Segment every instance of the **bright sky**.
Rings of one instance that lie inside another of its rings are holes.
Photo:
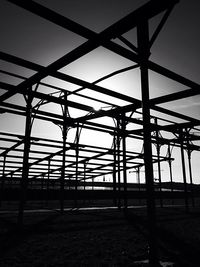
[[[85,39],[24,10],[6,1],[2,0],[0,4],[0,30],[1,36],[0,51],[14,55],[41,65],[46,66],[83,43]],[[151,49],[151,60],[180,74],[200,84],[199,67],[199,50],[200,42],[198,26],[200,22],[199,14],[200,8],[200,2],[195,0],[182,0],[175,7],[163,29]],[[87,0],[83,1],[79,0],[37,0],[37,2],[83,25],[96,32],[100,32],[132,11],[148,1],[144,0],[128,0],[124,1],[118,0],[105,0],[99,1]],[[110,73],[126,67],[133,66],[135,63],[125,59],[101,47],[59,70],[62,72],[86,81],[92,82]],[[131,96],[137,99],[141,98],[139,69],[134,69],[110,78],[97,84],[123,94]],[[185,87],[150,71],[150,97],[152,98],[186,89]],[[187,99],[171,102],[161,106],[195,118],[200,118],[200,99],[198,95]],[[35,121],[32,132],[33,136],[40,136],[51,138],[61,139],[61,132],[58,126],[48,122]],[[0,131],[24,133],[24,118],[8,114],[2,114]],[[86,143],[91,145],[111,147],[113,138],[108,134],[98,133],[98,139],[96,133],[83,130],[81,136],[80,143]],[[86,89],[82,90],[81,94],[100,99],[115,105],[127,105],[126,101],[118,101],[111,97]],[[34,72],[5,62],[0,60],[0,68],[29,78]],[[180,150],[174,148],[172,156],[177,159],[172,163],[175,181],[182,181],[182,175],[180,161]],[[47,82],[70,91],[78,89],[79,86],[48,77],[41,82]],[[199,184],[199,153],[193,151],[192,158],[194,182]],[[109,105],[101,104],[91,100],[86,102],[82,98],[71,95],[68,100],[76,101],[97,108],[109,109]],[[1,81],[16,85],[20,83],[21,79],[15,78],[11,79],[8,75],[0,74]],[[141,151],[141,143],[127,140],[127,146],[130,151]],[[57,105],[45,105],[40,109],[61,114],[61,108]],[[7,103],[25,104],[23,97],[17,95],[9,99]],[[163,180],[169,180],[168,164],[161,164]],[[159,15],[150,22],[150,33],[152,33],[162,16]],[[135,31],[133,30],[123,36],[136,45]],[[87,112],[78,112],[70,107],[69,112],[72,117],[84,116]],[[68,135],[68,141],[73,141],[76,133],[71,129]],[[109,118],[104,118],[103,123],[114,126],[113,120]],[[39,92],[52,92],[40,85]],[[128,174],[129,180],[136,179],[135,174]],[[162,155],[165,156],[167,152],[165,147],[162,147]],[[165,119],[174,120],[171,116],[164,115]],[[117,38],[115,42],[122,44]],[[189,176],[187,167],[187,178]],[[103,122],[99,118],[98,122]],[[140,116],[136,113],[135,117]],[[152,152],[155,153],[155,147]]]

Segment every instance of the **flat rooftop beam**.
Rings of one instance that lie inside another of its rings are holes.
[[[164,0],[160,2],[156,1],[150,1],[145,5],[138,9],[112,25],[103,31],[101,33],[97,34],[93,32],[87,33],[89,40],[84,43],[72,51],[62,57],[48,66],[17,86],[14,90],[7,92],[0,97],[0,101],[4,101],[15,94],[21,91],[25,91],[28,87],[29,88],[36,83],[40,82],[40,80],[54,73],[59,69],[69,64],[90,52],[95,49],[101,45],[105,44],[112,39],[130,30],[136,26],[143,19],[149,19],[177,3],[177,0]],[[39,7],[41,8],[43,7],[33,1],[25,2],[17,0],[6,0],[12,3],[22,7],[34,13],[37,11],[38,15],[45,15],[43,14],[39,14]],[[76,22],[76,26],[72,27],[73,32],[74,28],[78,29],[78,25]],[[83,29],[81,26],[80,33],[83,33]],[[61,20],[57,17],[60,25]],[[29,9],[31,5],[33,10]],[[47,9],[44,11],[48,13]],[[65,24],[70,25],[68,22]],[[49,19],[52,14],[51,12]],[[33,7],[37,6],[37,8]]]

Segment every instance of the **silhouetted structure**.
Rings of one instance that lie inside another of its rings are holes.
[[[77,199],[98,198],[112,198],[117,206],[127,208],[129,198],[146,198],[149,230],[149,261],[155,265],[158,261],[156,246],[156,221],[155,198],[159,198],[162,206],[164,197],[173,198],[180,197],[185,199],[185,204],[187,211],[189,207],[188,199],[192,186],[191,152],[200,148],[190,142],[200,138],[192,132],[200,124],[200,120],[162,108],[158,105],[199,94],[199,85],[149,60],[150,49],[157,37],[177,1],[173,0],[159,1],[151,1],[98,34],[75,22],[33,1],[7,0],[10,2],[87,39],[84,43],[46,67],[0,51],[0,59],[37,72],[29,78],[1,69],[1,73],[21,79],[20,83],[16,86],[0,81],[0,87],[6,91],[0,98],[0,112],[13,114],[25,117],[25,130],[24,134],[0,132],[0,140],[11,145],[1,147],[1,200],[8,199],[19,200],[19,223],[23,224],[23,213],[26,201],[35,198],[34,191],[38,194],[36,199],[45,199],[47,202],[52,199],[59,199],[61,212],[64,212],[64,200],[73,198],[77,207]],[[92,83],[68,75],[58,70],[96,49],[99,45],[133,62],[137,64],[109,75]],[[130,96],[119,93],[98,85],[99,82],[131,68],[140,68],[142,100],[141,101]],[[190,88],[182,91],[151,99],[149,97],[149,69]],[[31,131],[34,120],[42,120],[54,123],[62,129],[62,140],[55,140],[31,135]],[[113,136],[113,148],[94,146],[80,143],[81,129],[107,133]],[[171,150],[173,146],[180,147],[183,174],[184,192],[173,191],[172,158]],[[43,81],[41,81],[48,76],[80,86],[80,90],[70,91]],[[80,94],[86,88],[127,103],[120,106],[114,105],[109,101]],[[163,191],[160,162],[168,161],[171,182],[171,186],[167,192]],[[86,101],[91,100],[110,107],[105,110],[95,111],[91,106],[70,100],[71,95],[80,97]],[[177,123],[150,115],[150,109],[187,121],[184,123]],[[143,141],[143,151],[139,153],[129,149],[126,144],[127,138]],[[149,19],[163,12],[163,17],[151,37],[149,35]],[[127,172],[130,168],[137,170],[139,187],[133,184],[127,183]],[[134,28],[137,30],[137,46],[134,45],[124,38],[123,34]],[[56,114],[39,108],[50,103],[54,103],[62,107],[62,114]],[[184,149],[188,154],[191,187],[189,191],[186,179]],[[23,95],[27,106],[15,104],[8,101],[13,95]],[[106,116],[114,119],[115,126],[95,122],[92,120]],[[74,118],[70,116],[68,109],[72,107],[88,114]],[[113,182],[95,182],[95,178],[102,177],[108,174],[112,174]],[[76,129],[75,142],[67,142],[68,129]],[[154,183],[153,166],[154,162],[158,167],[159,183]],[[140,184],[140,169],[145,166],[145,185]],[[174,134],[174,139],[162,137],[158,132],[165,131]],[[161,155],[161,146],[167,146],[168,152],[166,156]],[[45,93],[39,90],[41,86],[55,92]],[[97,190],[93,187],[108,187],[111,190]],[[157,154],[152,153],[152,144],[156,144]],[[141,120],[135,119],[134,114],[143,115]],[[137,125],[139,129],[128,128],[127,125]],[[122,42],[123,46],[114,41],[117,37]],[[87,190],[87,188],[92,186],[95,192]],[[192,198],[194,206],[194,193]],[[142,112],[137,111],[142,108]]]

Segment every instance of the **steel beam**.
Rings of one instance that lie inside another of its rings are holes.
[[[180,146],[181,150],[181,154],[182,168],[183,180],[184,186],[184,190],[185,206],[186,212],[190,211],[189,210],[188,195],[187,181],[186,176],[185,160],[184,153],[183,141],[184,143],[183,135],[183,131],[181,128],[179,131],[179,136],[181,147]]]
[[[118,208],[121,209],[121,192],[120,194],[121,190],[121,174],[120,170],[121,172],[120,161],[121,163],[120,154],[120,144],[121,146],[120,133],[121,121],[119,117],[117,117],[117,165],[118,181]]]
[[[76,130],[75,152],[75,207],[77,207],[78,195],[78,183],[79,167],[79,142],[81,129],[79,129],[79,125],[78,123]]]
[[[62,155],[62,165],[61,169],[60,186],[60,209],[62,215],[64,212],[64,197],[65,185],[64,187],[65,181],[65,172],[66,164],[65,166],[66,160],[66,148],[67,130],[67,111],[68,107],[67,92],[65,92],[64,95],[64,103],[65,103],[63,107],[63,118],[62,135],[63,142]]]
[[[159,73],[168,77],[185,85],[193,88],[197,88],[196,93],[198,93],[199,89],[199,85],[173,72],[154,63],[149,61],[149,68]],[[71,22],[72,23],[65,23],[65,28],[67,24],[70,25],[68,29],[73,31],[73,27],[77,29],[80,27],[79,31],[78,29],[78,34],[82,35],[82,32],[87,32],[87,37],[85,36],[87,38],[95,37],[96,35],[95,33],[85,28],[81,28],[81,26],[75,23]],[[164,2],[165,7],[159,7],[163,10],[168,8],[170,9],[173,5],[177,3],[179,1],[170,1],[167,5]],[[29,9],[31,12],[31,5],[22,4],[23,7],[24,8]],[[196,94],[191,92],[190,88],[186,93],[187,95],[188,96],[192,94]],[[22,5],[19,1],[10,1],[18,5]],[[56,17],[56,20],[60,21],[61,19],[61,22],[63,18],[59,19],[59,17],[58,13]],[[162,10],[158,11],[158,7],[155,6],[154,9],[158,12],[162,12],[160,11]],[[34,6],[35,4],[39,7],[44,8],[40,5],[38,6],[36,3],[32,2]],[[43,11],[42,13],[41,11],[38,15],[42,16]],[[51,19],[50,15],[46,17],[51,20]],[[183,94],[179,94],[180,97],[183,97]],[[45,9],[48,14],[48,9],[45,8]],[[54,19],[54,23],[58,23],[55,21]],[[131,53],[129,53],[129,56],[131,56]],[[51,15],[52,11],[50,10]],[[142,11],[139,12],[144,12],[144,10]],[[148,9],[148,13],[149,15],[149,11]],[[69,22],[67,18],[66,21],[68,21]],[[122,50],[123,52],[123,48],[121,48]],[[153,3],[156,4],[157,6],[157,3]],[[33,12],[35,12],[34,9]],[[58,24],[60,24],[59,21]],[[39,10],[38,8],[36,9]],[[111,28],[112,30],[112,25]],[[114,28],[117,26],[113,27]],[[133,60],[136,61],[138,60]]]
[[[172,167],[171,152],[170,143],[168,146],[168,151],[169,161],[168,159],[169,166],[170,178],[171,188],[171,192],[173,192],[173,182]]]
[[[116,169],[117,165],[116,167],[117,161],[117,135],[115,130],[113,137],[113,202],[114,206],[117,206],[117,199],[116,192],[117,190],[116,183],[117,185],[116,180],[116,171],[117,173]]]
[[[57,13],[52,10],[37,3],[33,1],[29,1],[29,3],[18,0],[7,0],[7,1],[17,5],[33,13],[66,29],[87,39],[98,39],[98,35],[100,39],[105,40],[103,39],[109,40],[119,35],[119,36],[135,27],[141,21],[141,17],[146,20],[150,19],[155,16],[169,8],[175,5],[179,1],[175,0],[167,0],[169,1],[164,0],[161,2],[154,1],[150,1],[144,5],[112,25],[105,30],[100,34],[99,35],[83,26]]]
[[[0,207],[1,207],[3,196],[2,198],[4,190],[5,178],[6,161],[6,156],[8,155],[4,154],[1,156],[3,156],[3,160],[2,173],[1,179],[0,183],[1,181],[1,185],[0,200]]]
[[[154,187],[153,168],[151,136],[150,111],[149,88],[148,65],[148,58],[150,54],[149,47],[149,39],[148,20],[143,19],[137,27],[138,48],[139,52],[140,62],[141,82],[142,100],[143,127],[144,137],[144,156],[145,174],[147,197],[147,214],[148,218],[149,238],[148,237],[149,245],[149,263],[154,266],[158,265],[158,261],[156,235],[156,217],[155,204]]]
[[[25,207],[27,189],[28,185],[29,167],[29,155],[30,151],[31,131],[31,124],[32,108],[32,104],[33,98],[31,93],[32,89],[33,88],[29,88],[28,91],[28,96],[26,100],[27,104],[26,109],[26,123],[25,127],[24,146],[23,165],[22,173],[21,186],[21,191],[19,205],[18,219],[18,223],[21,227],[23,225],[24,205]]]
[[[156,146],[158,161],[158,175],[159,183],[160,199],[160,206],[163,207],[163,201],[161,191],[162,193],[162,186],[161,171],[160,153],[161,145],[159,142],[159,133],[157,129],[156,131]],[[155,120],[155,124],[158,125],[158,122],[156,118]]]
[[[122,119],[120,120],[122,120],[121,124],[122,132],[122,141],[123,157],[123,175],[124,191],[124,209],[127,209],[128,204],[127,195],[127,165],[126,148],[126,135],[125,133],[126,127],[125,114],[122,114]]]
[[[187,148],[186,152],[187,150],[188,160],[189,172],[190,182],[190,186],[191,196],[192,204],[193,208],[195,206],[195,202],[193,188],[193,182],[192,167],[191,157],[192,155],[192,149],[190,148],[189,139],[189,131],[191,130],[186,129],[186,136]]]
[[[87,39],[89,36],[89,40],[84,43],[72,51],[62,57],[48,66],[17,86],[14,90],[6,92],[5,94],[0,97],[0,101],[3,101],[14,95],[14,94],[25,90],[47,76],[52,74],[63,67],[71,63],[77,59],[97,48],[98,46],[106,44],[108,47],[108,42],[113,38],[120,36],[135,27],[141,19],[141,17],[148,20],[156,15],[174,5],[179,1],[171,0],[166,1],[162,1],[159,5],[156,1],[151,1],[142,7],[134,11],[119,21],[115,23],[100,33],[98,34],[85,30],[84,33],[87,31]],[[44,8],[44,7],[32,1],[27,4],[17,0],[7,0],[32,12],[43,16],[44,14],[38,14],[39,10]],[[61,20],[58,18],[58,14],[56,15],[54,13],[54,24],[55,22],[55,15],[57,20],[59,20],[59,25]],[[74,25],[74,28],[68,29],[73,31],[75,27],[78,30],[78,24]],[[48,13],[48,9],[45,8],[45,16]],[[68,19],[66,25],[71,26]],[[79,34],[83,33],[82,27]],[[51,15],[47,18],[51,20]],[[34,9],[35,5],[38,7]],[[32,10],[30,7],[33,5]],[[113,42],[112,45],[116,46]],[[73,22],[70,23],[73,24]]]

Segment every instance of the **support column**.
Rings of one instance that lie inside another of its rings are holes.
[[[83,201],[85,204],[86,200],[85,202],[86,198],[86,194],[85,192],[86,184],[86,169],[87,163],[88,162],[84,161],[84,201]]]
[[[79,124],[77,124],[76,139],[76,146],[75,150],[76,156],[76,174],[75,178],[76,176],[75,180],[76,178],[75,185],[75,207],[77,207],[78,197],[78,166],[79,162],[78,164],[79,154],[79,145],[78,147],[79,143]]]
[[[124,187],[124,208],[127,209],[127,180],[126,162],[126,135],[125,131],[126,129],[125,114],[123,114],[122,117],[122,138],[123,154],[123,171]]]
[[[194,190],[193,192],[193,178],[192,174],[191,159],[191,152],[192,151],[188,150],[188,158],[189,168],[190,180],[191,192],[192,206],[195,207]]]
[[[25,130],[24,145],[23,164],[22,174],[21,185],[21,190],[19,204],[18,221],[18,223],[21,227],[23,224],[23,222],[24,208],[26,200],[26,193],[28,185],[29,165],[29,154],[30,150],[31,132],[31,128],[32,104],[33,97],[32,94],[32,89],[31,87],[28,91],[28,95],[26,99],[26,119]]]
[[[65,165],[66,147],[67,129],[67,94],[65,91],[64,95],[65,105],[64,104],[63,115],[63,127],[62,131],[63,145],[62,162],[61,174],[60,183],[60,211],[62,215],[64,212],[64,196],[65,174]]]
[[[160,157],[160,153],[161,145],[159,143],[159,133],[157,129],[156,130],[156,148],[157,152],[158,168],[158,175],[159,185],[160,201],[160,206],[163,207],[163,203],[162,190],[162,186],[161,171]],[[155,121],[156,127],[158,124],[157,119],[156,117]]]
[[[173,180],[172,169],[172,165],[171,161],[172,163],[171,156],[170,143],[168,146],[168,154],[169,160],[168,161],[169,165],[170,177],[171,188],[171,192],[173,192]]]
[[[13,188],[12,187],[13,175],[13,173],[11,173],[10,178],[9,185],[9,189]]]
[[[120,128],[120,121],[118,117],[117,119],[117,160],[118,176],[118,208],[121,209],[121,180],[120,165],[120,132],[119,134]]]
[[[170,178],[171,192],[173,192],[173,182],[172,167],[172,161],[171,156],[170,143],[168,146],[168,158],[169,156],[168,162],[169,166]],[[174,196],[172,199],[172,204],[174,204]]]
[[[5,174],[6,160],[6,154],[4,154],[3,157],[3,163],[2,174],[1,187],[0,202],[0,207],[1,207],[3,199],[4,190],[5,180]]]
[[[49,190],[50,176],[50,170],[51,162],[51,158],[49,158],[48,161],[48,167],[47,182],[47,189],[46,202],[47,206],[48,205],[49,199]]]
[[[140,175],[140,167],[137,167],[136,170],[137,179],[139,194],[138,193],[139,199],[139,203],[140,205],[142,201],[140,200],[142,200],[140,190],[141,192],[141,188]]]
[[[85,160],[84,165],[84,190],[85,192],[86,180],[86,170],[87,162]]]
[[[184,186],[184,190],[185,206],[186,212],[190,211],[189,210],[188,196],[187,183],[186,177],[185,160],[184,154],[183,137],[183,130],[181,129],[179,129],[179,137],[181,149],[181,153],[182,169],[183,178]]]
[[[153,266],[159,265],[158,264],[156,233],[156,214],[155,207],[154,184],[153,172],[152,155],[151,134],[150,117],[150,109],[149,92],[149,88],[148,69],[147,62],[150,54],[149,47],[149,37],[148,22],[143,19],[137,27],[138,44],[138,48],[140,60],[141,83],[142,97],[142,108],[143,120],[144,142],[144,154],[145,176],[146,181],[147,203],[148,230],[149,254],[149,263]]]
[[[117,163],[116,154],[116,135],[114,132],[113,141],[113,202],[114,206],[117,206],[116,191],[116,161]]]
[[[139,192],[141,191],[140,180],[140,167],[137,167],[137,172],[136,170],[137,174],[137,180]]]
[[[192,205],[194,208],[195,204],[194,196],[193,185],[193,179],[192,172],[191,157],[192,151],[189,146],[189,141],[187,138],[187,149],[188,159],[189,169],[190,181],[191,195]]]

